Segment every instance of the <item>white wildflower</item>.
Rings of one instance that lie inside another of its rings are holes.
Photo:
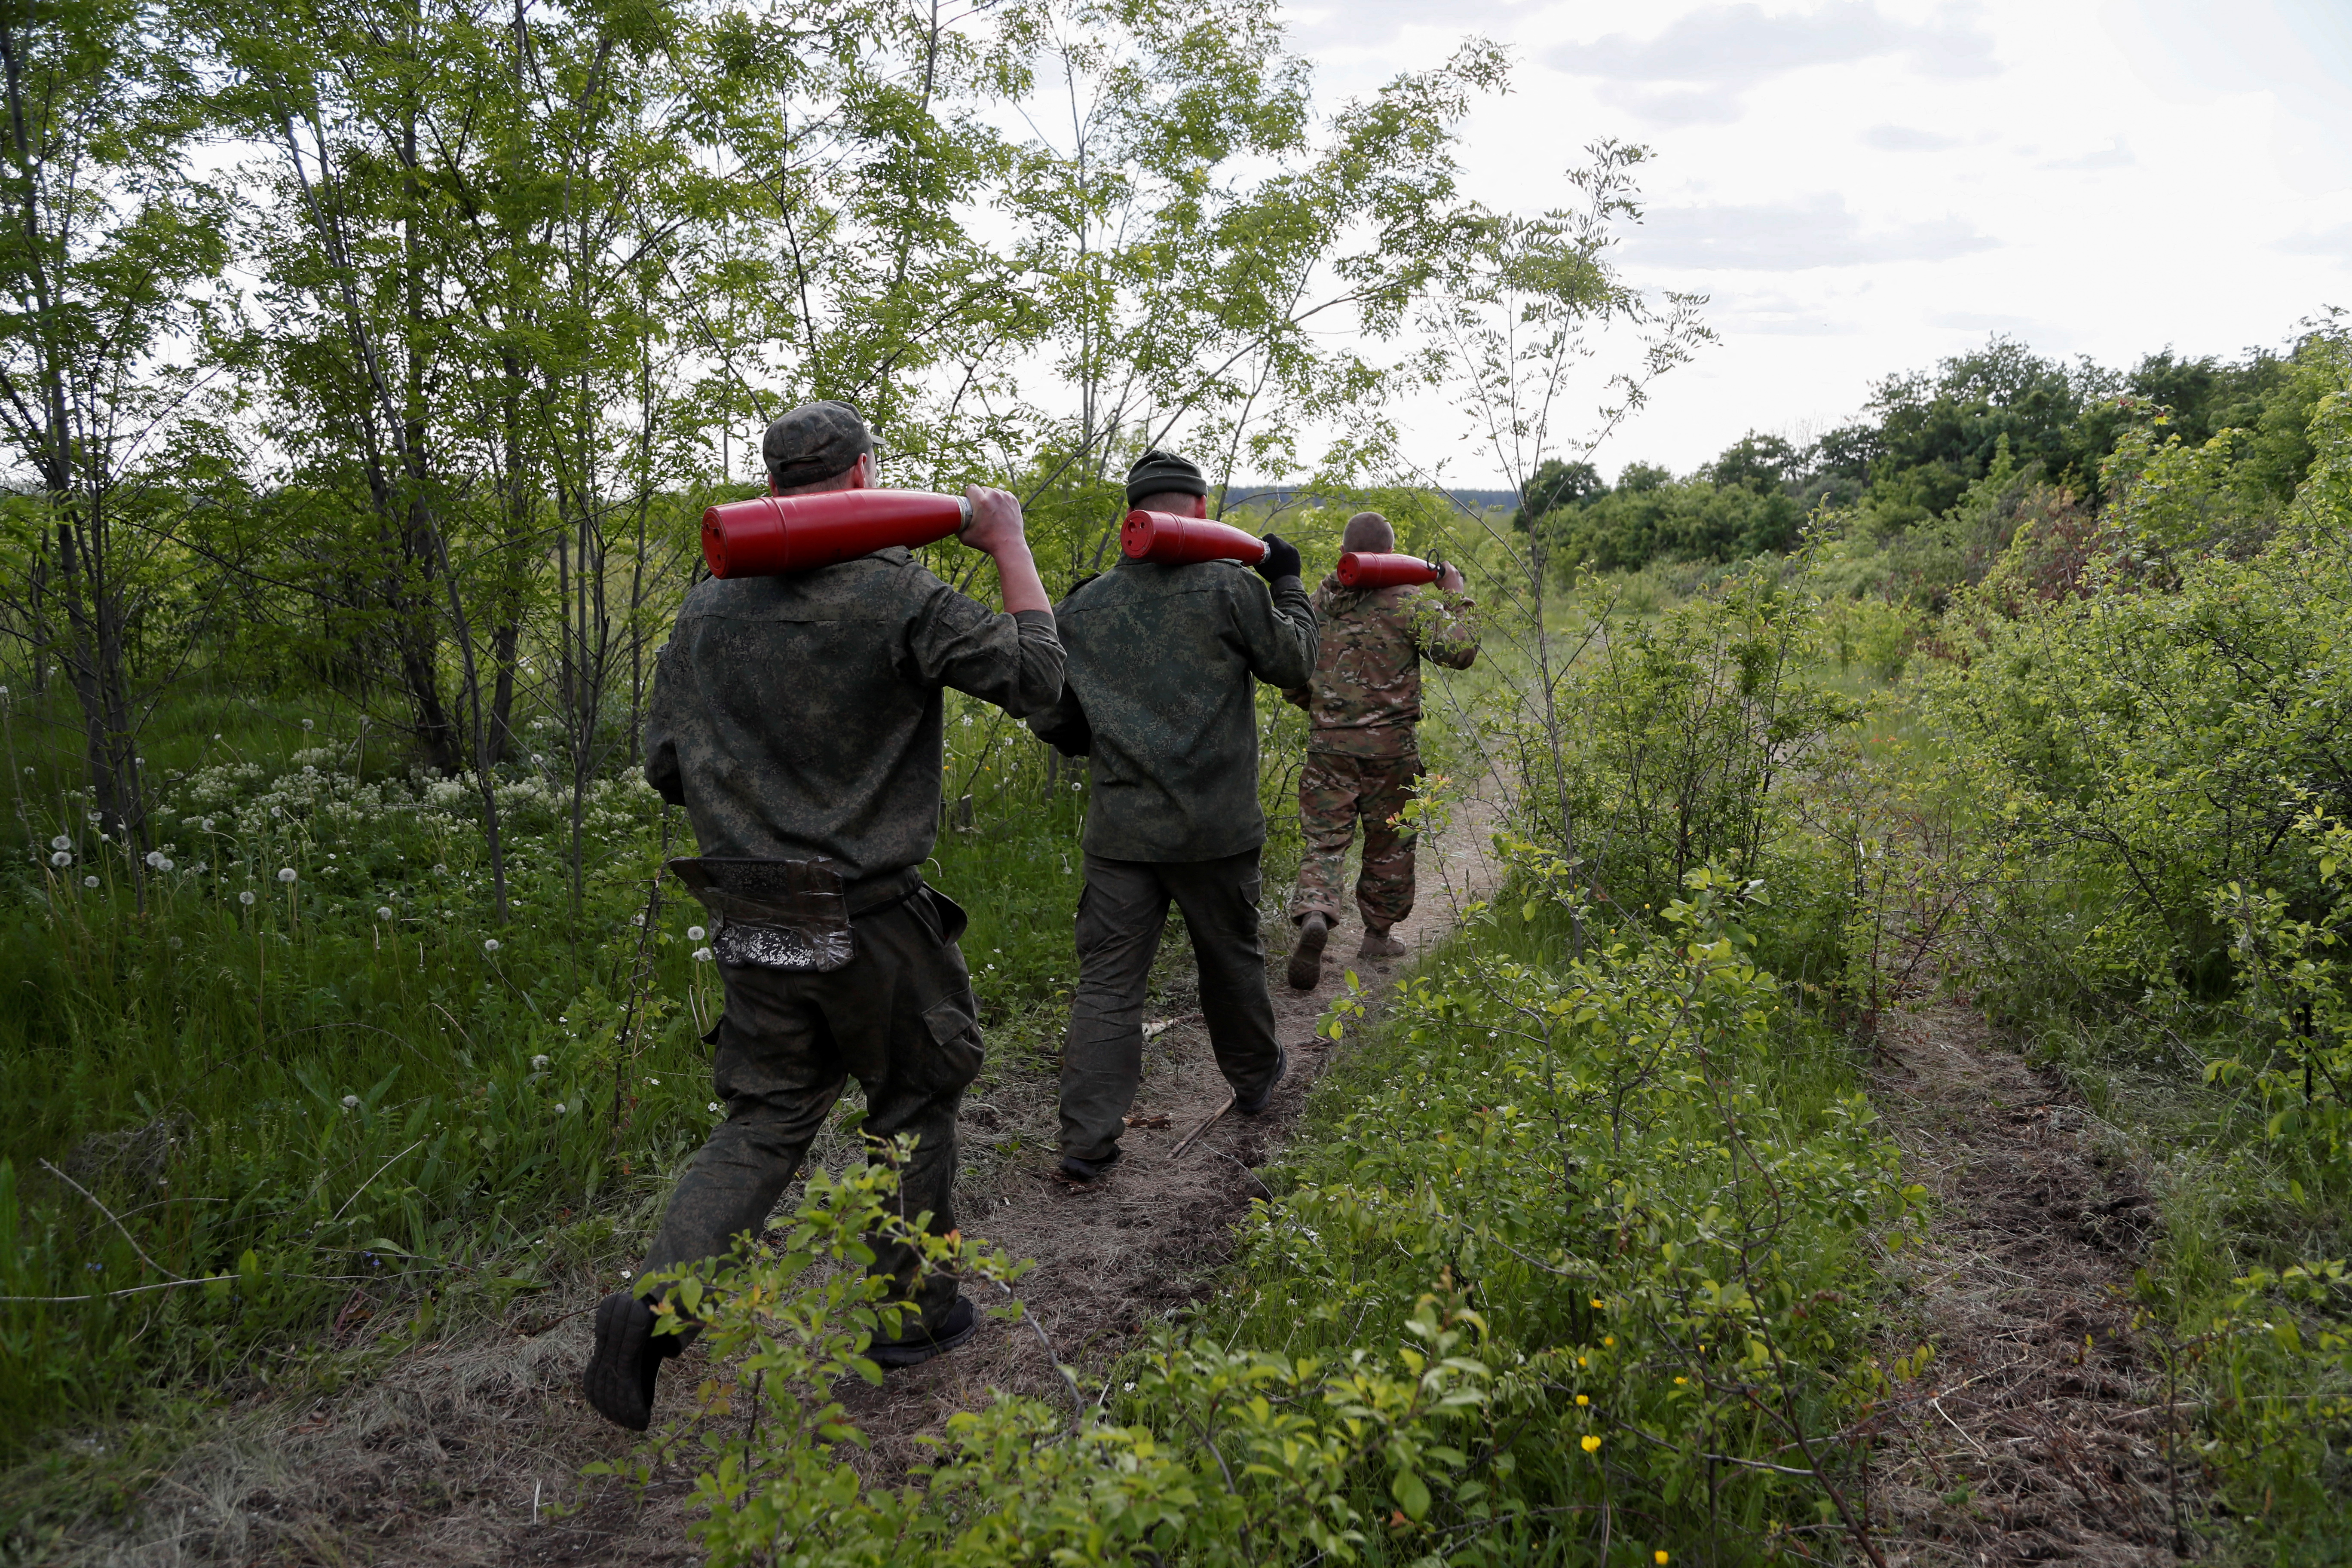
[[[175,864],[168,856],[161,858],[156,862],[155,868],[159,872],[171,873],[175,868]]]
[[[348,1094],[341,1099],[342,1107],[347,1110],[355,1109],[360,1105],[360,1098],[354,1094]]]
[[[313,729],[314,725],[314,721],[309,719],[305,719],[301,721],[301,727],[304,731],[308,731]]]
[[[553,1105],[552,1110],[553,1114],[559,1117],[567,1114],[567,1106],[562,1102],[558,1102]]]
[[[499,951],[501,944],[498,939],[491,938],[484,940],[483,948],[486,953],[494,954]]]
[[[162,869],[164,858],[160,850],[149,851],[144,862],[152,868]]]
[[[95,875],[88,875],[83,879],[83,886],[88,889],[97,889],[100,884],[100,879]]]
[[[282,883],[291,884],[298,879],[298,873],[293,868],[281,868],[277,874],[278,879]]]
[[[90,811],[86,814],[86,817],[89,823],[96,825],[103,821],[103,814],[96,811]]]
[[[379,906],[376,910],[377,918],[381,921],[388,921],[394,919],[394,911],[388,906]]]
[[[215,826],[214,818],[205,817],[200,820],[200,828],[207,833],[213,831]]]
[[[65,850],[70,847],[71,841],[67,836],[59,835],[51,839],[51,847],[56,850]]]
[[[712,950],[707,946],[695,950],[692,955],[693,959],[698,962],[709,962],[712,960],[714,955]],[[92,879],[93,884],[96,879]]]
[[[531,1058],[530,1066],[534,1071],[545,1071],[551,1064],[551,1058],[543,1053]]]
[[[436,863],[432,869],[435,875],[446,875],[449,872],[446,865]]]
[[[249,907],[256,902],[256,894],[249,889],[239,892],[238,898],[241,904]]]
[[[73,858],[69,852],[62,851],[58,851],[51,856],[50,859],[53,866],[62,868],[71,864]]]
[[[686,935],[690,942],[698,942],[703,941],[707,933],[705,928],[699,925],[688,926]]]
[[[624,1268],[619,1271],[619,1277],[624,1282],[633,1279],[632,1270]]]
[[[719,1102],[709,1102],[707,1106],[707,1110],[711,1113],[718,1113],[722,1110]]]

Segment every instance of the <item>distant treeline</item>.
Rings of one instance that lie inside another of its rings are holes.
[[[2105,502],[2119,441],[2153,424],[2158,438],[2200,446],[2223,431],[2242,431],[2244,471],[2274,504],[2290,498],[2313,459],[2305,426],[2327,384],[2325,350],[2343,334],[2332,321],[2310,328],[2284,353],[2257,349],[2234,361],[2155,352],[2127,372],[2042,357],[2017,341],[1996,336],[1984,349],[1879,382],[1862,418],[1803,444],[1753,431],[1685,476],[1646,462],[1629,463],[1612,486],[1590,463],[1549,461],[1538,470],[1513,522],[1523,531],[1535,516],[1561,568],[1633,569],[1661,562],[1727,562],[1794,549],[1809,519],[1822,512],[1850,548],[1885,555],[1875,578],[1891,591],[1938,596],[1945,587],[1979,574],[2026,510],[2093,513]]]

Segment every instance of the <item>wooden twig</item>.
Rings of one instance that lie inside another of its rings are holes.
[[[1235,1103],[1235,1095],[1230,1091],[1223,1101],[1208,1116],[1188,1132],[1176,1144],[1168,1157],[1171,1163],[1182,1154],[1190,1145],[1204,1132]]]

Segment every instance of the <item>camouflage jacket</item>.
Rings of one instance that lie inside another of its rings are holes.
[[[1050,613],[995,614],[954,590],[898,547],[802,574],[705,581],[690,590],[657,664],[646,726],[646,778],[667,800],[686,807],[703,856],[830,860],[853,882],[920,864],[933,850],[940,815],[943,688],[953,687],[1022,716],[1049,708],[1062,686],[1064,655]]]
[[[1049,740],[1090,727],[1090,800],[1083,844],[1087,853],[1118,859],[1186,862],[1237,855],[1263,844],[1266,830],[1258,795],[1258,730],[1254,681],[1284,687],[1304,680],[1315,666],[1318,640],[1315,614],[1298,579],[1286,576],[1269,589],[1254,572],[1227,561],[1171,566],[1122,558],[1114,569],[1081,585],[1056,609],[1056,621],[1069,651],[1066,692],[1055,714],[1031,722],[1034,731]]]
[[[1421,659],[1456,668],[1469,668],[1478,652],[1473,603],[1465,597],[1411,585],[1360,592],[1346,588],[1328,576],[1312,597],[1320,625],[1320,650],[1311,680],[1283,694],[1309,713],[1308,751],[1369,757],[1402,757],[1415,752],[1414,727],[1421,718]]]

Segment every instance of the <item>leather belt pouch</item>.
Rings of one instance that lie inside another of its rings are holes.
[[[843,878],[825,862],[738,858],[679,858],[667,863],[714,918],[713,952],[721,963],[790,972],[827,973],[846,966],[856,952],[847,895]]]

